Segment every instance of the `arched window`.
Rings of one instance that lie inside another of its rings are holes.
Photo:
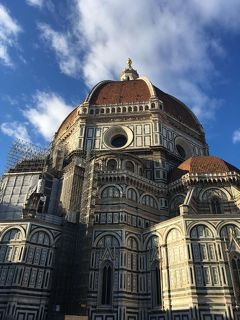
[[[112,159],[108,161],[107,164],[107,168],[109,171],[113,171],[117,170],[117,161],[113,159]]]
[[[126,161],[125,167],[127,171],[134,172],[134,164],[130,161]]]
[[[209,239],[213,238],[213,234],[212,232],[207,226],[203,225],[197,225],[193,227],[190,234],[192,239]]]
[[[37,244],[44,245],[45,245],[49,246],[50,244],[50,240],[49,236],[46,232],[42,231],[37,231],[39,232],[35,232],[32,236],[30,240],[30,242]]]
[[[20,230],[16,228],[7,231],[4,235],[1,242],[0,251],[0,262],[6,262],[4,263],[20,261],[19,260],[21,259],[22,251],[23,250],[21,245],[22,235]]]
[[[137,250],[138,248],[137,242],[133,237],[129,237],[127,242],[128,248],[130,248],[134,250]]]
[[[219,280],[220,278],[219,270],[213,265],[214,267],[210,269],[209,264],[210,261],[216,261],[217,253],[217,247],[213,241],[214,235],[212,231],[208,226],[199,224],[193,227],[190,233],[191,241],[191,247],[192,255],[194,263],[194,273],[191,273],[192,280],[195,274],[196,287],[205,287],[213,285],[214,286],[219,286],[220,284]]]
[[[117,239],[113,236],[111,235],[107,235],[105,236],[104,236],[99,240],[97,244],[97,248],[117,248],[119,247],[119,243]]]
[[[182,195],[178,195],[175,197],[174,198],[171,203],[171,210],[170,212],[171,216],[176,216],[180,214],[180,210],[179,206],[184,203],[184,196]]]
[[[184,148],[179,144],[176,144],[176,148],[179,155],[183,158],[187,157],[186,156],[186,152]]]
[[[161,304],[161,287],[160,270],[157,262],[156,261],[153,265],[151,272],[152,290],[152,306],[155,307],[160,306]]]
[[[102,270],[102,281],[101,300],[101,304],[104,305],[111,305],[112,303],[112,298],[113,280],[113,273],[112,266],[109,262],[107,263],[106,263]]]
[[[240,230],[236,225],[230,224],[228,224],[223,226],[220,232],[220,236],[222,239],[226,239],[228,241],[234,236],[236,238],[240,239]]]
[[[137,201],[137,194],[135,190],[131,188],[129,188],[127,192],[127,199],[134,201]]]
[[[10,229],[10,230],[6,232],[2,240],[3,244],[5,242],[13,241],[16,241],[20,239],[21,237],[21,231],[18,229],[17,229],[13,228],[15,229]]]
[[[142,198],[142,204],[156,209],[158,208],[157,202],[156,201],[152,196],[148,195],[144,195]]]
[[[106,187],[103,191],[101,197],[104,198],[118,198],[120,197],[120,193],[118,189],[117,188],[113,186],[108,186],[110,187]]]
[[[212,198],[210,203],[211,213],[216,214],[220,214],[222,213],[220,200],[218,198],[214,197],[215,198]]]

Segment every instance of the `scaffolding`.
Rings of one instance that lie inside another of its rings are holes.
[[[42,148],[29,142],[19,139],[15,140],[10,149],[8,154],[6,168],[6,172],[29,172],[42,171],[45,164],[48,156],[50,152],[50,147],[46,148]]]

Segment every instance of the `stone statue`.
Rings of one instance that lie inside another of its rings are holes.
[[[129,57],[127,62],[129,69],[133,68],[132,67],[132,61]]]

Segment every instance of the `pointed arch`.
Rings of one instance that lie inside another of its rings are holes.
[[[99,301],[101,305],[108,306],[112,305],[113,287],[113,265],[111,261],[107,260],[108,261],[104,261],[100,269],[100,279],[101,283],[100,284]]]

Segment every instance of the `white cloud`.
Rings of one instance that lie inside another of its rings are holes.
[[[240,143],[240,128],[236,130],[233,132],[233,137],[232,140],[233,138],[233,143]]]
[[[65,32],[58,32],[45,25],[40,28],[43,37],[55,51],[61,71],[70,76],[79,76],[81,71],[87,84],[91,86],[104,79],[118,79],[127,57],[131,57],[133,61],[133,67],[137,69],[140,75],[147,75],[152,82],[162,89],[182,99],[198,113],[202,119],[214,117],[214,113],[220,102],[211,97],[211,85],[219,75],[214,63],[215,57],[223,58],[226,53],[221,38],[223,32],[240,32],[240,2],[236,0],[224,1],[226,0],[173,0],[169,1],[143,0],[130,1],[126,0],[106,0],[102,1],[94,0],[75,0],[68,18],[71,24]]]
[[[42,38],[47,42],[54,51],[56,55],[60,68],[60,69],[64,74],[75,77],[78,77],[81,69],[81,65],[78,57],[76,54],[80,51],[73,47],[71,43],[71,40],[67,34],[62,34],[59,32],[54,31],[51,27],[46,24],[39,24],[39,30],[40,28]]]
[[[32,6],[40,7],[40,9],[43,5],[43,0],[26,0],[27,4],[31,5]]]
[[[9,54],[9,48],[17,45],[16,44],[17,37],[21,29],[20,25],[10,16],[10,14],[6,8],[1,4],[0,5],[0,61],[7,66],[12,66],[13,64]]]
[[[42,92],[38,91],[34,97],[32,106],[28,106],[23,112],[24,115],[37,131],[39,133],[48,141],[52,140],[53,135],[61,123],[65,118],[72,110],[71,106],[67,105],[62,97],[54,93]]]
[[[16,121],[12,122],[5,122],[0,125],[0,130],[5,134],[16,139],[20,139],[29,142],[31,141],[28,131],[25,125]]]

